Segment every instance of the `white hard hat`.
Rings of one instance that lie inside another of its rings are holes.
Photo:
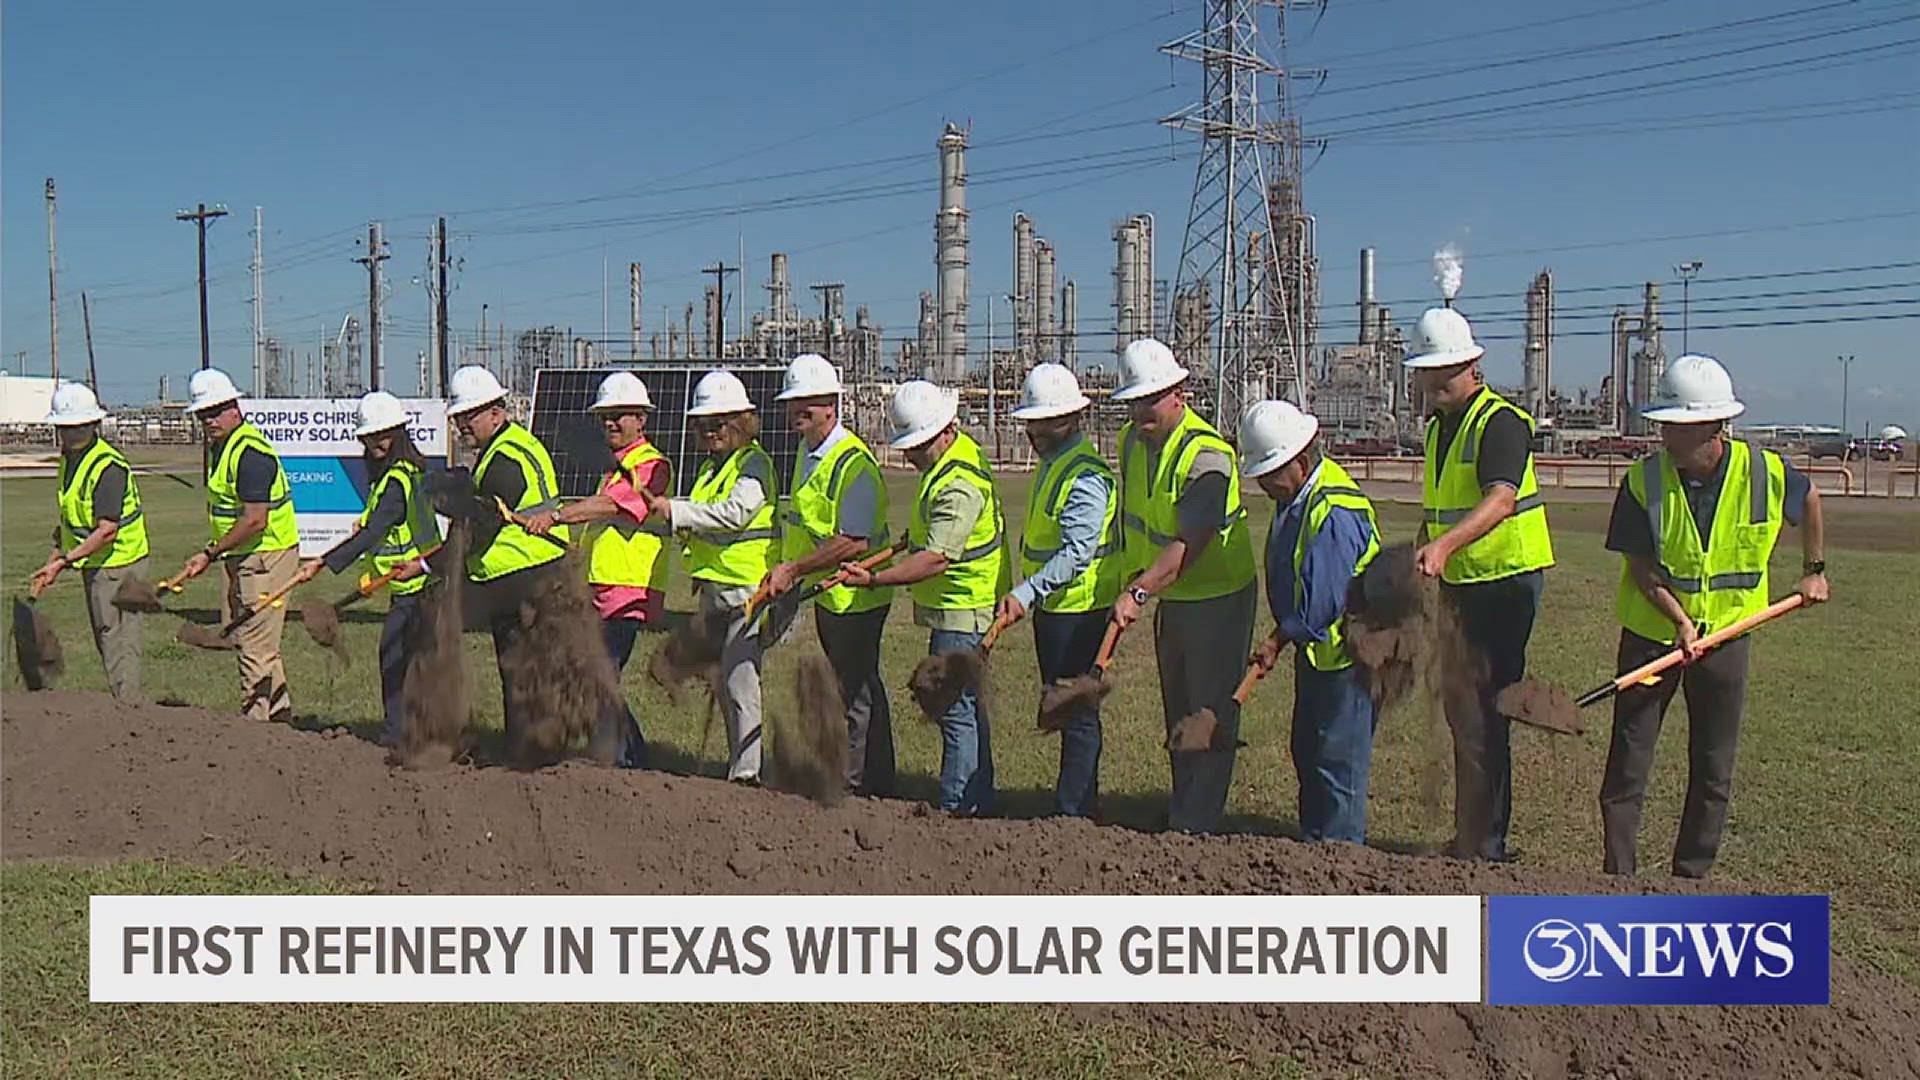
[[[96,422],[108,415],[99,405],[93,391],[83,383],[61,383],[54,391],[51,401],[51,410],[45,421],[55,426],[78,426]]]
[[[228,375],[216,368],[205,368],[193,373],[189,381],[190,411],[197,413],[237,401],[243,396]]]
[[[1885,440],[1905,440],[1908,436],[1908,432],[1903,428],[1897,425],[1887,425],[1880,430],[1878,437]]]
[[[1023,385],[1021,402],[1011,413],[1012,418],[1020,421],[1041,420],[1065,416],[1086,408],[1092,403],[1081,390],[1074,374],[1062,364],[1048,362],[1037,365],[1026,376]]]
[[[411,419],[406,409],[399,399],[389,392],[377,390],[368,393],[361,398],[358,405],[358,424],[352,434],[357,438],[371,435],[407,425]]]
[[[590,411],[648,409],[654,408],[647,386],[638,376],[628,371],[615,371],[601,381],[594,401],[590,407]]]
[[[450,379],[451,397],[447,409],[449,416],[457,416],[498,402],[507,396],[507,391],[487,368],[477,365],[467,365],[456,370]]]
[[[808,353],[793,358],[785,371],[781,389],[774,401],[784,401],[801,398],[837,395],[844,393],[837,371],[828,360],[818,354]]]
[[[749,397],[744,383],[732,373],[724,370],[714,370],[703,375],[694,388],[691,405],[686,409],[686,416],[722,415],[755,410],[755,406]]]
[[[1156,339],[1144,338],[1128,343],[1120,359],[1121,386],[1110,396],[1115,402],[1125,402],[1149,397],[1178,385],[1189,377],[1190,372],[1179,364],[1169,347]]]
[[[890,442],[891,448],[903,450],[911,449],[929,441],[947,428],[956,419],[958,408],[958,395],[924,380],[914,380],[901,385],[895,392],[889,406],[889,418],[894,436]]]
[[[1438,368],[1454,366],[1478,359],[1486,350],[1475,341],[1468,321],[1457,311],[1449,307],[1429,308],[1419,319],[1416,329],[1417,351],[1403,362],[1409,368]]]
[[[1688,354],[1675,359],[1667,366],[1660,380],[1655,401],[1640,410],[1644,418],[1661,423],[1699,423],[1730,419],[1744,412],[1745,406],[1735,398],[1730,375],[1720,362],[1706,355]]]
[[[1249,406],[1242,417],[1239,432],[1243,476],[1259,477],[1287,464],[1299,455],[1318,431],[1319,423],[1316,417],[1283,400],[1262,400]]]

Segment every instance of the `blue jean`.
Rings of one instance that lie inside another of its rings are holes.
[[[1299,787],[1298,812],[1303,838],[1310,841],[1344,841],[1364,844],[1371,749],[1377,722],[1377,709],[1362,681],[1357,664],[1335,671],[1316,670],[1296,648],[1294,709],[1292,721],[1291,746]]]
[[[1456,830],[1453,847],[1457,854],[1499,861],[1508,859],[1507,838],[1511,813],[1510,723],[1494,706],[1499,691],[1524,677],[1527,648],[1543,587],[1544,572],[1535,570],[1488,582],[1443,586],[1443,594],[1455,605],[1465,639],[1487,662],[1489,675],[1475,702],[1447,701],[1448,720],[1455,742]]]
[[[984,814],[991,811],[994,799],[994,780],[989,719],[975,688],[968,687],[941,717],[942,752],[939,809],[970,814]],[[930,632],[929,654],[972,649],[983,639],[983,633],[935,629]]]
[[[608,738],[617,739],[619,748],[617,762],[622,768],[642,768],[646,766],[648,751],[646,742],[622,690],[618,696],[618,710],[602,718],[602,730]],[[603,637],[615,668],[616,676],[623,670],[633,651],[637,636],[643,625],[638,619],[607,619],[602,621]]]
[[[1108,607],[1084,612],[1061,613],[1034,611],[1033,626],[1039,673],[1044,684],[1089,673],[1098,654],[1110,613]],[[1098,796],[1098,771],[1103,742],[1099,703],[1094,701],[1068,720],[1059,733],[1061,742],[1055,806],[1059,815],[1089,817],[1095,813]]]
[[[384,718],[383,743],[390,747],[399,747],[405,727],[403,691],[407,666],[413,649],[415,630],[420,614],[421,593],[392,595],[389,610],[383,622],[378,654]]]

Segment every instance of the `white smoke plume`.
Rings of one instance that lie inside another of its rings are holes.
[[[1457,295],[1463,283],[1463,253],[1456,244],[1450,242],[1437,250],[1433,256],[1434,280],[1439,287],[1445,300],[1450,303]]]

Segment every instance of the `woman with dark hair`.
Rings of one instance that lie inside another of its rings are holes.
[[[404,724],[402,693],[408,650],[420,614],[420,597],[429,582],[424,557],[441,539],[431,500],[421,483],[426,461],[407,433],[410,416],[400,401],[388,392],[375,391],[363,396],[359,405],[359,424],[353,432],[363,445],[370,486],[367,505],[352,536],[324,556],[309,561],[300,570],[300,581],[311,580],[324,567],[337,575],[364,558],[368,564],[365,581],[394,573],[386,587],[392,599],[383,627],[379,651],[384,719],[383,741],[390,746],[399,746]]]

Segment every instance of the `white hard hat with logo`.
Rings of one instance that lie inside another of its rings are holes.
[[[749,397],[744,383],[730,371],[714,370],[702,376],[693,391],[692,402],[685,412],[689,416],[724,415],[755,410],[755,406]]]
[[[1082,391],[1074,374],[1062,364],[1049,362],[1036,365],[1027,375],[1023,383],[1021,403],[1010,413],[1013,419],[1023,421],[1051,419],[1076,413],[1091,405],[1091,401]]]
[[[190,411],[197,413],[237,401],[243,396],[228,375],[219,369],[207,368],[194,372],[189,381]]]
[[[1459,312],[1449,307],[1429,308],[1421,315],[1416,327],[1416,352],[1404,361],[1405,366],[1411,368],[1441,368],[1454,366],[1478,359],[1484,355],[1485,349],[1475,341],[1470,324]]]
[[[778,402],[801,398],[841,395],[844,391],[837,371],[827,359],[817,354],[807,353],[794,358],[785,370],[781,389],[774,400]]]
[[[405,407],[397,397],[386,391],[377,390],[368,393],[361,398],[358,405],[358,424],[352,434],[357,438],[367,436],[406,426],[411,419]]]
[[[449,416],[457,416],[499,402],[507,396],[507,391],[487,368],[477,365],[467,365],[456,370],[450,380],[451,397],[448,406]]]
[[[1319,424],[1316,417],[1283,400],[1262,400],[1248,407],[1243,416],[1239,431],[1243,476],[1259,477],[1286,465],[1302,452],[1318,431]]]
[[[98,422],[108,414],[99,406],[95,393],[83,383],[63,383],[57,387],[52,396],[51,410],[45,421],[53,426],[77,426]]]
[[[889,418],[893,433],[890,444],[893,449],[907,450],[924,444],[944,431],[956,419],[958,406],[957,394],[924,380],[913,380],[902,385],[896,390],[889,405]]]
[[[1120,358],[1120,386],[1110,397],[1117,402],[1126,402],[1149,397],[1179,385],[1189,377],[1190,372],[1180,365],[1169,347],[1156,339],[1144,338],[1128,343]]]
[[[1671,362],[1662,375],[1655,400],[1640,411],[1644,418],[1660,423],[1700,423],[1730,419],[1743,413],[1746,407],[1735,398],[1731,378],[1724,366],[1714,358],[1697,354],[1686,354]]]
[[[654,406],[647,387],[637,375],[628,371],[615,371],[604,378],[599,385],[595,399],[589,411],[617,411],[624,412],[639,409],[651,410]]]

